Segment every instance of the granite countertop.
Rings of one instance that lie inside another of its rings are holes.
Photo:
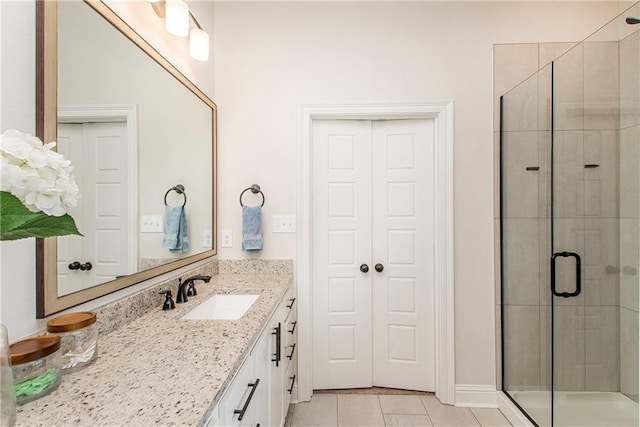
[[[218,274],[208,283],[197,282],[198,295],[184,304],[177,304],[175,310],[161,311],[163,297],[158,298],[158,308],[99,338],[97,362],[79,371],[64,375],[62,383],[56,391],[37,400],[18,407],[17,426],[32,426],[106,425],[110,426],[203,425],[219,400],[286,291],[291,286],[291,274]],[[184,320],[180,318],[210,296],[217,293],[260,294],[258,299],[240,320]]]

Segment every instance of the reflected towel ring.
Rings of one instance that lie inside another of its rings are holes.
[[[240,204],[243,208],[242,198],[245,192],[250,190],[253,194],[257,194],[259,193],[262,197],[262,202],[261,207],[264,206],[265,201],[265,197],[263,192],[261,190],[260,186],[257,184],[253,184],[252,186],[243,190],[239,198]]]
[[[184,202],[182,206],[186,206],[187,199],[186,195],[185,188],[182,184],[179,184],[169,189],[165,194],[164,199],[164,203],[166,207],[167,205],[167,195],[172,191],[176,191],[176,193],[181,194],[184,196]]]

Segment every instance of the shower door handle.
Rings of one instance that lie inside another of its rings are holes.
[[[572,252],[568,252],[558,252],[553,254],[551,258],[551,276],[550,280],[551,284],[551,290],[553,295],[566,298],[578,296],[581,291],[581,259],[579,254]],[[576,282],[575,291],[571,293],[567,292],[556,292],[556,270],[555,265],[557,257],[571,257],[575,258],[576,272]]]

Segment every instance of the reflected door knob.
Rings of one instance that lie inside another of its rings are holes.
[[[374,266],[376,267],[374,267],[377,272],[382,272],[384,270],[384,266],[381,264],[379,263]]]
[[[367,273],[369,270],[369,268],[367,264],[362,264],[360,267],[360,271],[364,273]]]

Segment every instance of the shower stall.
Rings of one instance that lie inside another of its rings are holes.
[[[502,389],[534,424],[540,426],[638,426],[638,335],[640,240],[640,25],[633,24],[640,16],[640,2],[501,97],[500,122],[502,377]]]

